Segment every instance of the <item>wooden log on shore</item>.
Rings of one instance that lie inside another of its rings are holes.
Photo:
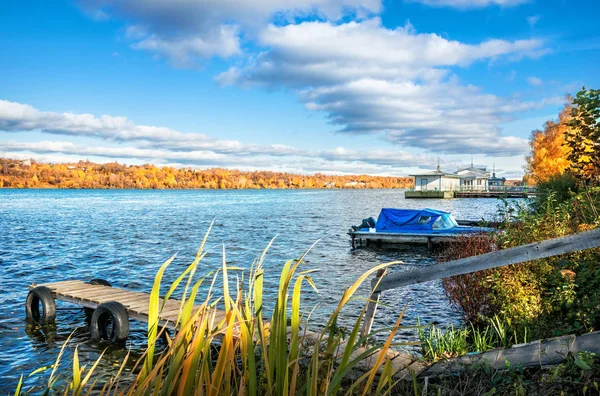
[[[517,366],[528,367],[541,367],[558,364],[571,355],[575,355],[580,352],[589,352],[600,354],[600,331],[577,336],[569,335],[543,340],[539,340],[524,344],[515,345],[510,348],[500,348],[482,353],[467,355],[437,362],[421,373],[422,376],[433,376],[457,373],[474,364],[486,364],[498,370],[505,369],[509,364],[512,368]]]

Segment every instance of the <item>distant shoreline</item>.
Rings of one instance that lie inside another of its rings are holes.
[[[413,177],[404,177],[357,175],[336,175],[314,174],[310,175],[268,171],[243,171],[232,169],[213,168],[207,169],[160,167],[153,165],[129,165],[114,163],[99,164],[88,161],[80,161],[76,163],[56,164],[43,163],[32,160],[21,160],[0,158],[0,188],[90,189],[210,189],[219,190],[232,189],[236,190],[271,189],[277,190],[284,189],[405,189],[413,186]]]
[[[275,191],[282,190],[297,190],[308,191],[313,190],[317,191],[328,190],[404,190],[411,187],[362,187],[358,188],[354,187],[317,187],[309,188],[305,187],[291,188],[226,188],[222,189],[216,188],[204,188],[200,187],[196,188],[143,188],[125,188],[103,187],[92,188],[86,187],[67,187],[45,186],[36,186],[34,187],[0,187],[0,190],[72,190],[100,190],[113,191],[126,190],[130,191],[145,190],[153,191],[194,190],[228,191],[246,191],[269,190]]]

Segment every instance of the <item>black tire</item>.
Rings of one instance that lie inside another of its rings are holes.
[[[129,323],[127,311],[121,303],[115,301],[111,301],[99,305],[94,311],[90,323],[91,335],[92,339],[106,340],[115,343],[122,343],[127,339],[129,332]]]
[[[50,289],[42,285],[31,290],[30,291],[27,297],[26,304],[26,313],[27,319],[33,322],[43,324],[53,322],[56,316],[56,307],[55,300]],[[40,303],[42,307],[42,309],[40,313]]]
[[[103,279],[96,278],[89,281],[88,284],[97,285],[101,285],[111,287],[113,286],[107,281]],[[84,308],[85,315],[86,317],[86,321],[88,322],[90,321],[94,311],[94,309],[90,308]]]
[[[96,278],[98,279],[93,279],[88,282],[89,284],[96,285],[101,285],[105,286],[112,287],[111,283],[103,279]]]

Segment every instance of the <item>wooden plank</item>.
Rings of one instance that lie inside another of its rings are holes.
[[[112,301],[116,301],[122,304],[126,307],[126,303],[124,301],[123,297],[117,296],[107,296],[105,297],[97,297],[92,300],[86,300],[88,301],[92,301],[98,304],[99,305],[108,302]]]
[[[104,293],[91,296],[86,294],[87,295],[78,295],[68,294],[74,297],[78,297],[85,300],[91,301],[95,301],[99,303],[109,301],[121,301],[131,297],[127,291],[121,291],[123,292]]]
[[[361,330],[361,337],[365,337],[370,333],[374,319],[381,293],[380,291],[374,291],[371,296],[368,303],[364,318],[363,323]],[[381,269],[377,271],[376,277],[377,281],[385,275],[386,269]]]
[[[107,298],[106,300],[102,299],[104,302],[107,301],[115,300],[120,302],[121,303],[126,306],[129,304],[141,301],[143,298],[139,296],[135,295],[127,295],[124,297],[120,297],[117,299],[109,299]]]
[[[126,297],[126,295],[109,295],[101,296],[90,298],[86,296],[79,294],[72,294],[66,293],[64,294],[56,294],[56,299],[61,299],[60,296],[65,296],[78,299],[84,301],[94,302],[99,304],[103,302],[112,301],[120,301]]]
[[[54,288],[67,288],[75,286],[87,285],[91,285],[89,283],[81,281],[70,281],[67,283],[59,283],[61,282],[47,284],[47,287]]]
[[[71,286],[63,287],[50,287],[48,288],[54,292],[67,292],[73,290],[79,290],[84,288],[80,285],[69,285]]]
[[[75,284],[64,286],[55,287],[51,287],[52,290],[63,293],[70,292],[77,292],[84,291],[93,290],[106,287],[107,286],[92,285],[84,283],[80,283],[82,284]]]
[[[385,277],[379,282],[378,291],[382,291],[433,280],[514,264],[540,259],[577,251],[600,247],[600,227],[593,230],[544,241],[501,250],[485,254],[433,265],[427,267],[409,271],[391,274]],[[377,280],[373,280],[374,287]]]
[[[68,288],[64,288],[60,287],[53,290],[59,293],[82,294],[91,294],[95,293],[99,291],[113,291],[118,289],[106,286],[98,285],[90,285],[82,284],[84,285],[76,286],[74,285]]]
[[[137,301],[133,301],[126,305],[127,309],[130,310],[138,312],[143,312],[148,313],[149,309],[149,301],[145,300],[135,300]]]
[[[33,286],[32,284],[31,288],[39,286],[49,287],[50,288],[55,287],[72,284],[79,283],[83,281],[77,280],[66,280],[68,281],[63,281],[48,283],[41,284]]]
[[[164,310],[158,315],[161,317],[169,317],[175,315],[173,316],[178,317],[179,315],[180,309],[179,307],[175,309]]]
[[[111,295],[116,297],[117,296],[123,296],[129,294],[130,292],[126,290],[122,289],[116,289],[109,287],[104,287],[101,289],[90,290],[80,291],[61,291],[59,290],[55,292],[58,294],[62,294],[74,296],[78,296],[87,299],[91,299],[98,298]]]

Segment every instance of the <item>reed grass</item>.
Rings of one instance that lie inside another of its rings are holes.
[[[160,303],[163,276],[176,256],[166,261],[157,272],[151,291],[148,324],[147,348],[128,375],[124,370],[129,354],[116,374],[101,384],[95,371],[102,356],[88,369],[80,366],[76,347],[73,359],[73,374],[68,388],[59,390],[66,395],[98,394],[105,395],[220,395],[224,394],[257,395],[333,395],[342,392],[348,394],[390,394],[396,385],[393,366],[386,356],[404,315],[402,311],[383,344],[367,345],[374,332],[362,338],[359,333],[366,306],[361,311],[346,339],[337,329],[338,318],[343,308],[353,297],[363,282],[380,269],[390,266],[393,262],[378,265],[361,275],[342,295],[339,302],[313,344],[307,342],[309,311],[302,308],[303,287],[319,291],[311,278],[311,270],[302,270],[305,256],[284,263],[280,276],[277,297],[273,304],[270,318],[266,319],[263,282],[265,274],[264,265],[265,256],[273,241],[252,264],[246,278],[238,276],[235,289],[231,289],[230,274],[240,269],[228,266],[224,247],[221,268],[198,278],[196,272],[205,255],[204,248],[209,229],[194,260],[170,286],[164,297],[165,301],[178,290],[183,289],[178,324],[179,330],[172,339],[167,336],[168,346],[158,353],[155,347],[160,334],[159,315],[165,305]],[[380,351],[372,368],[358,378],[349,379],[348,374],[352,372],[362,360]],[[56,391],[53,380],[62,355],[61,350],[47,385],[48,392]],[[211,283],[204,297],[200,299],[199,288],[208,278]],[[218,298],[214,286],[218,278],[222,278],[222,295]],[[224,318],[217,315],[217,306],[225,308]],[[21,381],[14,395],[24,394]]]
[[[509,323],[500,319],[497,315],[489,320],[487,325],[477,325],[470,323],[463,327],[456,329],[453,325],[444,329],[435,325],[421,325],[419,318],[417,322],[418,332],[423,357],[428,360],[433,361],[464,355],[471,352],[478,353],[501,347],[506,348],[516,344],[525,343],[528,341],[528,328],[525,326],[521,335],[511,327]]]

